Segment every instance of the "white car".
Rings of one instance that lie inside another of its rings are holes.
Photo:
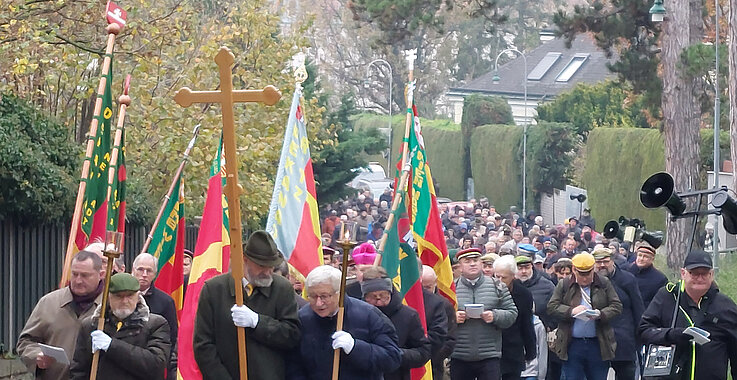
[[[387,178],[384,168],[378,162],[370,162],[367,168],[359,168],[355,171],[359,173],[348,185],[350,187],[361,190],[370,190],[375,200],[377,199],[383,194],[384,190],[390,186],[393,182],[393,179]]]

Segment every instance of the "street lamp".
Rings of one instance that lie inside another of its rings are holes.
[[[388,125],[389,131],[389,150],[387,156],[387,174],[389,173],[392,166],[391,158],[392,146],[392,138],[393,134],[392,127],[392,108],[393,100],[392,96],[393,78],[393,72],[392,67],[389,62],[383,59],[375,59],[369,63],[366,68],[366,78],[364,82],[364,86],[368,89],[370,70],[372,65],[376,65],[378,70],[378,63],[383,64],[388,67],[389,73],[389,94],[388,109],[389,121]]]
[[[666,13],[666,10],[663,4],[663,0],[654,0],[654,5],[650,8],[649,12],[651,16],[651,20],[654,22],[662,22]]]
[[[518,50],[514,48],[509,48],[500,52],[495,59],[494,70],[494,75],[491,81],[495,84],[500,83],[500,78],[498,74],[498,61],[501,55],[510,52],[516,53],[523,58],[524,68],[524,109],[523,132],[523,152],[522,175],[522,216],[526,218],[526,157],[527,135],[528,120],[527,117],[527,99],[528,97],[527,92],[528,86],[527,71],[527,65],[526,56]]]

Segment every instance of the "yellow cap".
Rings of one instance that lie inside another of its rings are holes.
[[[573,266],[580,272],[587,272],[593,269],[595,262],[595,260],[592,254],[585,252],[587,253],[580,253],[574,256],[572,259]]]

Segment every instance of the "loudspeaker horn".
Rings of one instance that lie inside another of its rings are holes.
[[[608,239],[611,239],[615,237],[622,241],[624,236],[623,228],[621,229],[619,224],[616,220],[611,220],[605,224],[603,232],[603,236]]]
[[[712,204],[713,206],[721,209],[721,213],[725,230],[731,234],[737,234],[737,202],[728,195],[726,191],[720,191],[713,195]]]
[[[636,234],[637,236],[637,240],[642,240],[648,242],[652,247],[656,249],[661,246],[663,241],[662,237],[657,236],[647,231],[642,230],[638,230]]]
[[[641,187],[640,196],[641,203],[647,208],[658,208],[664,206],[669,210],[672,216],[680,216],[686,210],[686,205],[675,191],[673,178],[669,173],[661,172],[653,175],[647,179]]]
[[[587,198],[585,194],[581,193],[582,194],[573,195],[575,194],[570,194],[569,197],[572,200],[576,200],[580,203],[581,203],[585,202]]]

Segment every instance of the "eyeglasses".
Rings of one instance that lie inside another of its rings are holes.
[[[380,292],[382,293],[378,293],[370,294],[365,296],[365,300],[372,300],[377,301],[388,302],[391,300],[391,296],[392,295],[387,292]]]
[[[712,271],[710,270],[708,271],[702,272],[690,271],[686,271],[688,272],[690,277],[697,278],[705,278],[709,277],[712,273]]]
[[[611,259],[600,259],[602,260],[597,260],[594,262],[598,265],[609,265],[607,264],[611,263]]]
[[[135,271],[139,273],[144,273],[152,274],[156,272],[155,269],[152,268],[138,267],[134,269],[136,270]]]
[[[330,300],[334,297],[336,293],[331,293],[331,294],[311,295],[313,294],[307,295],[309,299],[314,302],[315,301],[320,300],[324,303]]]

